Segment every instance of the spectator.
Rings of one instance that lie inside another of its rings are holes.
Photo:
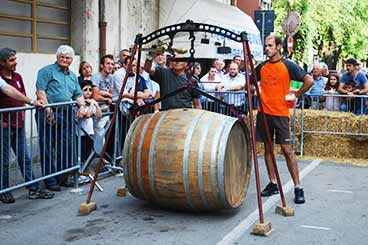
[[[350,95],[347,97],[345,97],[341,99],[341,101],[340,110],[345,112],[349,111],[350,112],[354,112],[355,100],[358,99],[353,97],[354,95],[353,91],[355,90],[356,85],[355,81],[351,80],[349,80],[343,85],[343,89],[347,91],[347,95]]]
[[[72,113],[72,109],[68,106],[61,106],[59,107],[48,107],[44,110],[38,110],[36,113],[36,121],[38,128],[40,151],[41,165],[43,173],[46,176],[73,166],[74,154],[73,142],[74,138],[74,123]],[[57,61],[53,64],[45,66],[39,70],[36,83],[36,92],[38,99],[42,100],[45,104],[52,103],[69,102],[75,99],[80,107],[77,113],[77,118],[82,118],[84,115],[84,110],[85,102],[76,76],[69,68],[73,61],[74,53],[73,48],[67,45],[62,45],[57,48],[56,55]],[[46,188],[52,191],[61,191],[60,186],[68,186],[67,179],[69,175],[65,174],[57,177],[51,177],[45,180]],[[56,169],[54,163],[54,158],[56,158]]]
[[[92,67],[88,62],[84,61],[82,61],[79,66],[79,71],[80,77],[79,75],[78,80],[79,84],[84,80],[90,80],[92,76]]]
[[[368,93],[368,82],[366,77],[365,74],[358,70],[358,63],[355,59],[351,58],[350,58],[345,61],[345,63],[347,72],[343,73],[342,77],[341,78],[338,92],[341,94],[349,94],[348,90],[344,88],[345,83],[350,82],[348,81],[353,81],[357,84],[356,85],[353,91],[350,92],[355,95],[364,95]],[[364,114],[366,111],[366,98],[355,98],[354,101],[352,110],[355,115]]]
[[[122,68],[121,64],[119,63],[121,62],[116,62],[115,61],[113,70],[112,74],[113,74],[118,70]]]
[[[214,65],[216,68],[216,78],[217,76],[219,80],[223,80],[222,79],[224,75],[224,70],[225,64],[224,60],[219,58],[214,61]]]
[[[180,88],[188,82],[187,74],[185,72],[187,64],[186,62],[179,62],[174,60],[170,63],[172,68],[152,67],[152,63],[153,57],[148,56],[145,65],[145,70],[150,73],[153,78],[160,86],[160,90],[161,98],[172,92]],[[179,108],[192,108],[193,106],[198,109],[202,109],[199,99],[200,95],[194,92],[187,89],[172,96],[164,99],[162,102],[162,109],[165,110]],[[180,57],[183,55],[176,54],[176,57]],[[195,85],[198,87],[198,84]]]
[[[322,103],[324,102],[324,98],[323,96],[325,84],[322,74],[321,64],[316,62],[313,66],[312,72],[314,83],[310,90],[311,105],[311,109],[322,109],[323,107]]]
[[[156,67],[158,66],[163,68],[167,67],[167,58],[165,52],[160,54],[159,54],[154,58],[154,62],[153,66]]]
[[[194,62],[194,63],[191,70],[192,77],[199,82],[200,80],[200,76],[202,71],[201,64],[197,62]]]
[[[120,63],[121,67],[127,68],[126,67],[128,58],[130,57],[130,53],[128,49],[122,49],[119,53],[119,58],[118,62]]]
[[[325,82],[326,83],[328,79],[329,74],[329,70],[327,64],[323,62],[320,62],[321,72],[321,74]]]
[[[100,105],[101,111],[104,113],[108,112],[111,104],[112,104],[113,80],[112,71],[113,73],[114,64],[113,55],[106,55],[100,58],[100,72],[96,73],[92,78],[93,86],[94,84],[93,91],[93,98],[98,102],[102,102]],[[107,124],[110,118],[109,116],[104,116],[98,120],[94,120],[94,126],[95,134],[98,134],[99,136],[103,136],[105,131],[105,127]]]
[[[336,95],[338,93],[339,83],[339,77],[335,74],[330,74],[330,75],[324,89],[324,93],[332,95]],[[340,104],[339,99],[338,97],[331,96],[327,96],[326,99],[326,109],[329,111],[339,111]]]
[[[1,164],[0,162],[2,176],[1,177],[1,189],[5,189],[9,187],[9,179],[10,147],[12,148],[19,164],[19,168],[26,182],[32,181],[35,177],[35,176],[32,170],[32,162],[29,148],[26,142],[26,136],[24,124],[24,111],[18,111],[20,112],[1,113],[1,123],[0,138],[2,143],[0,147],[1,157]],[[41,101],[34,101],[26,96],[25,88],[22,77],[19,73],[15,72],[17,64],[16,58],[16,51],[9,48],[2,48],[0,51],[0,108],[22,107],[26,103],[37,106],[43,107],[44,103]],[[54,195],[45,190],[41,189],[39,183],[35,183],[27,186],[29,199],[48,199],[53,198]],[[0,195],[0,201],[4,203],[14,203],[15,199],[10,191]]]
[[[81,157],[82,162],[86,162],[88,155],[93,147],[93,142],[92,138],[94,134],[93,122],[93,118],[99,119],[103,116],[100,108],[97,102],[92,98],[93,86],[92,81],[88,80],[84,80],[80,85],[86,105],[83,109],[85,114],[79,121],[81,130],[79,133],[77,130],[77,135],[81,134],[81,148],[82,152]]]
[[[236,54],[233,58],[232,63],[236,63],[238,66],[241,73],[242,73],[246,70],[242,68],[242,61],[241,56],[237,55]]]
[[[140,70],[142,78],[146,81],[146,84],[148,89],[150,93],[152,98],[156,100],[160,98],[160,87],[158,83],[152,80],[147,72],[145,71],[143,65]],[[159,110],[161,107],[161,103],[157,103],[153,105],[153,111],[155,112],[159,112]]]
[[[237,63],[231,63],[229,67],[229,73],[223,76],[223,80],[221,85],[216,86],[217,90],[222,91],[227,91],[231,93],[226,93],[224,100],[226,102],[233,105],[239,109],[246,112],[247,114],[247,105],[245,101],[245,91],[243,90],[245,83],[245,77],[240,72],[239,67]],[[237,91],[242,91],[241,90],[244,92],[240,93],[232,93],[230,92]]]
[[[123,98],[121,106],[121,111],[125,114],[129,114],[129,110],[133,104],[134,94],[135,90],[136,76],[136,71],[137,63],[135,59],[132,64],[132,73],[128,74],[128,78],[123,94]],[[138,107],[145,104],[144,100],[148,100],[148,99],[152,98],[151,94],[148,89],[146,82],[143,77],[140,76],[138,84],[137,101]],[[121,89],[123,84],[123,80],[122,80],[126,72],[124,68],[119,71],[120,74],[116,74],[114,82],[114,98],[117,98]]]
[[[201,83],[201,87],[207,92],[213,92],[216,90],[216,86],[220,85],[222,83],[221,82],[216,75],[216,69],[215,67],[211,67],[208,73],[202,77],[200,81]],[[206,109],[211,111],[218,112],[217,107],[216,109],[216,104],[213,100],[205,98],[206,104]],[[220,97],[220,94],[218,93],[211,93],[211,95],[218,97]]]

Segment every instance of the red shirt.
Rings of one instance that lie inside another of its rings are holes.
[[[4,123],[9,123],[8,120],[10,116],[11,126],[11,127],[16,128],[16,127],[21,128],[24,126],[24,109],[23,111],[2,113],[1,112],[2,116],[0,114],[0,120],[2,119]],[[12,75],[12,79],[9,79],[5,77],[1,72],[0,75],[6,82],[7,83],[15,88],[24,95],[26,95],[25,87],[21,75],[13,71]],[[16,100],[7,96],[0,91],[0,109],[7,108],[16,107],[20,107],[24,106],[24,102],[19,102]],[[17,123],[18,120],[18,125]]]

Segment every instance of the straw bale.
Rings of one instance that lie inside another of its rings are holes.
[[[304,140],[304,154],[308,156],[323,157],[330,157],[338,159],[352,158],[353,159],[357,158],[364,159],[368,159],[368,141],[360,142],[359,143],[355,140],[349,137],[340,136],[334,135],[307,135]]]
[[[335,159],[338,161],[344,161],[344,159],[368,159],[368,136],[345,136],[329,134],[304,134],[304,156],[318,158]],[[335,112],[319,110],[304,110],[304,129],[310,131],[320,131],[341,133],[368,133],[368,115],[362,115],[358,116],[347,112]],[[300,154],[301,121],[301,110],[295,110],[296,130],[296,154]],[[257,154],[263,154],[264,151],[263,144],[257,143]],[[294,111],[290,109],[290,125],[292,131],[293,121],[293,115]],[[275,145],[275,154],[282,155],[281,148],[277,145]],[[255,121],[257,111],[253,111]]]

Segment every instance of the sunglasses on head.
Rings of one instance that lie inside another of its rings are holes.
[[[88,87],[87,88],[83,88],[83,91],[86,92],[87,91],[92,92],[94,90],[92,88]]]

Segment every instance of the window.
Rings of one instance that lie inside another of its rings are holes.
[[[70,4],[71,0],[44,0],[40,1],[34,0],[1,0],[0,19],[0,42],[2,47],[10,47],[23,52],[55,53],[58,46],[62,44],[66,44],[70,45]]]

